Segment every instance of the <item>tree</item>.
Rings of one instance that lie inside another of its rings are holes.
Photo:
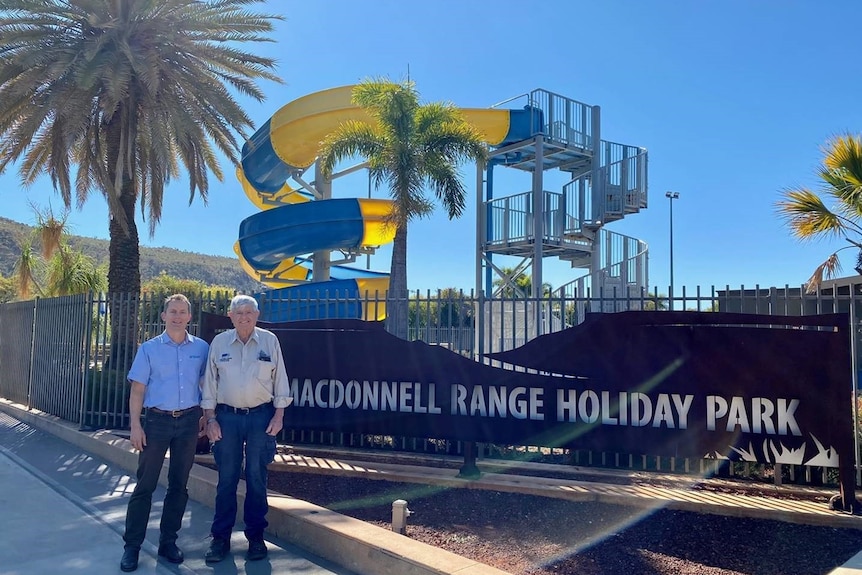
[[[124,321],[140,292],[140,255],[135,210],[139,200],[152,237],[160,220],[165,187],[185,169],[191,203],[198,194],[206,204],[210,171],[220,182],[224,177],[217,158],[218,151],[235,164],[241,145],[234,133],[243,134],[253,124],[228,88],[261,102],[265,98],[254,80],[261,78],[280,81],[272,72],[274,60],[240,50],[240,43],[267,41],[275,17],[248,12],[249,0],[0,0],[0,173],[20,159],[19,172],[25,185],[46,172],[68,208],[74,195],[78,207],[83,206],[94,188],[105,196],[110,213],[108,286],[112,335],[111,358],[130,359],[137,338],[134,318]]]
[[[45,296],[60,296],[91,292],[104,292],[107,288],[107,279],[106,270],[97,266],[91,258],[63,243],[48,262],[45,285],[46,287]]]
[[[500,277],[494,280],[493,285],[498,288],[495,291],[495,296],[510,298],[516,297],[521,298],[529,298],[532,293],[532,279],[530,275],[510,267],[504,267],[499,270],[506,277]],[[548,298],[552,294],[553,286],[549,283],[543,281],[542,288],[542,298]]]
[[[643,310],[648,311],[664,311],[669,309],[669,297],[665,294],[659,294],[657,290],[652,293],[647,292],[646,296],[643,299]]]
[[[110,213],[109,292],[138,294],[140,287],[139,241],[134,213],[139,198],[152,236],[160,220],[165,186],[185,168],[191,203],[197,194],[206,203],[209,186],[208,172],[223,180],[217,151],[236,164],[240,144],[233,132],[242,133],[253,124],[226,87],[262,102],[264,96],[253,80],[260,78],[280,81],[271,71],[275,60],[241,51],[238,43],[268,41],[263,34],[271,31],[273,16],[250,13],[245,7],[256,0],[60,0],[0,0],[0,173],[17,161],[23,183],[29,184],[46,172],[68,208],[74,198],[81,208],[94,188],[106,197]]]
[[[823,162],[817,173],[820,180],[820,189],[815,191],[805,187],[791,188],[783,191],[781,200],[776,204],[779,216],[785,220],[793,235],[802,240],[809,240],[827,237],[843,238],[850,244],[834,252],[819,265],[806,283],[808,293],[815,293],[824,279],[833,277],[841,268],[838,253],[845,249],[858,249],[856,271],[862,274],[862,226],[859,221],[862,216],[862,136],[849,134],[831,138],[823,149]],[[824,198],[834,202],[834,208],[827,207]]]
[[[96,265],[93,259],[71,248],[67,242],[66,224],[68,211],[58,220],[50,208],[44,212],[35,208],[38,223],[33,229],[31,236],[22,242],[21,253],[16,264],[16,276],[15,280],[17,295],[24,300],[34,294],[45,297],[60,296],[84,293],[92,291],[101,292],[107,288],[106,270]],[[32,247],[37,244],[41,244],[41,250],[37,251]]]
[[[438,328],[472,327],[474,319],[474,312],[471,299],[457,288],[446,288],[426,298],[417,293],[415,298],[410,299],[408,315],[408,326],[416,330],[429,327]]]
[[[358,156],[368,160],[370,176],[377,186],[387,185],[395,206],[390,222],[395,228],[391,262],[387,312],[390,332],[406,338],[407,324],[407,240],[408,224],[411,220],[431,215],[435,205],[425,192],[426,188],[431,188],[451,219],[461,216],[466,204],[466,192],[458,171],[461,162],[485,160],[487,151],[480,134],[464,120],[458,109],[449,104],[437,103],[421,104],[413,82],[395,83],[385,79],[364,81],[353,89],[353,103],[365,110],[374,121],[369,123],[355,121],[343,123],[323,141],[318,161],[324,174],[330,175],[340,160]]]
[[[158,276],[151,279],[144,283],[142,287],[142,293],[146,293],[165,296],[176,293],[182,293],[190,297],[200,294],[208,293],[213,294],[221,294],[232,297],[236,290],[226,286],[209,285],[200,280],[184,279],[179,278],[169,275],[163,270]]]
[[[6,303],[15,300],[17,293],[17,288],[15,279],[10,277],[5,277],[0,273],[0,303]]]

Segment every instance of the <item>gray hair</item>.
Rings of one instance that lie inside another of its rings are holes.
[[[232,298],[230,305],[230,310],[231,312],[235,311],[241,307],[246,306],[252,307],[255,311],[259,311],[258,304],[256,299],[248,295],[237,295]]]

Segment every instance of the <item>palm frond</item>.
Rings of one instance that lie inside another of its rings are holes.
[[[68,216],[68,210],[60,218],[56,218],[50,206],[47,210],[35,210],[37,219],[36,232],[40,237],[42,250],[42,257],[46,260],[50,259],[61,247],[66,230],[66,224]]]
[[[786,220],[794,235],[800,239],[811,239],[825,235],[831,235],[840,236],[846,233],[847,226],[839,215],[829,210],[818,195],[810,190],[803,188],[787,190],[783,193],[784,199],[776,203],[779,216]]]
[[[830,139],[825,148],[823,164],[827,170],[836,171],[840,173],[844,181],[853,186],[862,187],[862,136],[846,134]]]
[[[332,174],[337,164],[346,159],[357,156],[368,159],[377,158],[387,146],[386,137],[374,126],[363,122],[349,121],[341,124],[322,141],[317,161],[323,173],[328,176]]]
[[[813,294],[817,293],[824,279],[832,279],[841,269],[841,264],[837,252],[832,254],[823,262],[817,267],[811,277],[805,282],[806,293]]]
[[[442,155],[437,155],[426,158],[424,169],[425,175],[434,191],[437,198],[446,210],[449,218],[453,219],[461,216],[466,206],[466,192],[456,165],[449,161]]]

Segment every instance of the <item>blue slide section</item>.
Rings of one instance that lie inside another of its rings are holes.
[[[328,250],[352,248],[359,245],[364,235],[364,223],[358,200],[354,198],[332,199],[323,202],[309,202],[285,205],[257,213],[245,219],[240,225],[239,244],[242,255],[255,269],[266,271],[273,270],[285,259],[319,250]]]
[[[338,250],[350,251],[363,246],[377,246],[392,240],[391,236],[381,242],[380,222],[386,219],[376,200],[352,198],[316,200],[303,190],[291,190],[285,185],[293,174],[304,169],[313,158],[321,134],[314,131],[320,114],[332,113],[327,100],[321,100],[320,110],[302,110],[305,114],[275,116],[261,125],[243,146],[241,164],[238,175],[248,196],[263,210],[243,220],[240,225],[237,249],[248,273],[271,286],[289,285],[260,293],[255,296],[261,303],[262,319],[266,321],[285,321],[324,318],[349,318],[382,319],[385,315],[385,306],[382,300],[388,287],[388,274],[340,265],[330,265],[330,281],[310,282],[312,262],[307,256],[315,251]],[[499,124],[509,128],[493,140],[496,147],[524,140],[543,130],[542,112],[538,108],[527,107],[522,110],[507,110],[508,122]],[[313,147],[312,152],[290,165],[282,159],[291,151]],[[311,118],[307,125],[288,136],[283,130],[290,120],[303,121]],[[286,194],[300,194],[307,200],[269,207],[282,202],[295,202]],[[356,301],[364,296],[374,309],[363,309]],[[331,300],[330,304],[319,304],[317,300]],[[274,142],[274,133],[280,134]]]

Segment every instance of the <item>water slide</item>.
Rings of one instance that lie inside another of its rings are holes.
[[[327,282],[312,277],[312,253],[329,250],[351,254],[366,253],[394,239],[394,228],[385,222],[393,207],[390,200],[366,198],[323,198],[301,175],[316,162],[321,141],[345,121],[373,122],[366,112],[351,102],[353,86],[344,86],[309,94],[283,106],[244,143],[237,176],[246,195],[262,211],[242,220],[234,249],[244,270],[252,277],[273,289],[259,295],[271,302],[281,300],[285,303],[266,306],[265,321],[284,321],[330,317],[347,317],[378,321],[385,316],[385,306],[374,302],[375,294],[382,300],[388,287],[388,274],[342,265],[332,265]],[[526,139],[533,133],[534,114],[527,110],[481,109],[461,109],[463,117],[480,132],[490,146],[501,146]],[[326,310],[315,305],[317,298],[334,300]],[[355,303],[360,298],[372,300],[365,310]],[[293,188],[287,181],[292,179],[298,186]]]

